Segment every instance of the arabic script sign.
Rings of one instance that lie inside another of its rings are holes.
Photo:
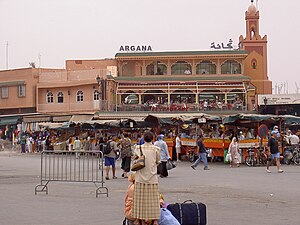
[[[211,47],[209,48],[214,49],[233,49],[233,47],[232,43],[233,43],[232,39],[229,39],[229,41],[226,45],[222,42],[220,45],[219,43],[217,44],[214,42],[211,43]]]

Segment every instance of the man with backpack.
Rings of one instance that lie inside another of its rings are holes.
[[[120,150],[121,148],[121,157],[122,159],[121,168],[123,171],[122,177],[126,178],[128,177],[127,174],[130,170],[131,158],[132,154],[131,145],[131,141],[129,138],[127,133],[124,133],[122,138],[119,144]]]
[[[110,166],[112,167],[113,179],[117,179],[116,174],[115,176],[116,172],[115,163],[115,159],[117,155],[117,146],[116,137],[114,136],[115,137],[110,136],[109,139],[106,144],[106,148],[104,148],[103,153],[104,153],[104,157],[106,169],[106,180],[109,180],[109,176]]]

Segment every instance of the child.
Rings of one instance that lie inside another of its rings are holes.
[[[137,219],[131,217],[133,202],[133,197],[134,187],[135,177],[135,173],[131,173],[128,177],[128,181],[130,182],[130,186],[129,184],[125,199],[125,207],[124,214],[125,212],[125,217],[127,220],[127,225],[134,225],[139,224]]]

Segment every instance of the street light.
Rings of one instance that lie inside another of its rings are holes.
[[[101,111],[106,111],[106,98],[105,100],[106,96],[106,80],[105,80],[98,75],[97,74],[96,80],[99,86],[99,102],[100,107],[99,107]],[[101,98],[100,97],[101,95]],[[100,100],[101,99],[101,102]]]

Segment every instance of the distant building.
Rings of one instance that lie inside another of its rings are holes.
[[[271,95],[258,95],[258,100],[259,112],[263,114],[286,115],[289,115],[300,116],[300,94],[279,94],[273,95],[275,94]]]

